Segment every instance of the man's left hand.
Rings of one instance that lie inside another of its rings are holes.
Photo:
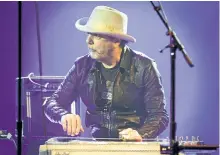
[[[130,128],[126,129],[125,129],[120,132],[119,131],[119,136],[121,139],[126,141],[127,140],[131,140],[138,141],[138,142],[142,141],[142,138],[138,132],[139,131],[134,130]]]

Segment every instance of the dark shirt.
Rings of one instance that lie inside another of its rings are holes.
[[[118,63],[115,67],[111,68],[105,68],[101,63],[99,68],[101,73],[100,76],[100,82],[97,83],[98,87],[97,92],[98,90],[98,96],[95,104],[100,108],[98,109],[102,112],[104,119],[104,121],[92,126],[92,134],[97,136],[96,137],[118,137],[117,132],[111,128],[115,118],[112,116],[110,116],[114,114],[114,109],[112,109],[112,104],[113,88],[115,79],[120,67],[120,62],[118,62]],[[96,127],[98,126],[102,126],[102,130],[98,130],[100,129]],[[108,117],[110,118],[105,118]],[[99,136],[96,135],[101,135]]]
[[[101,75],[100,79],[100,82],[96,83],[98,84],[98,90],[96,91],[100,92],[98,94],[98,101],[96,101],[96,105],[100,107],[110,106],[112,103],[112,97],[114,81],[119,68],[119,63],[114,67],[109,69],[104,67],[101,63],[100,68]]]

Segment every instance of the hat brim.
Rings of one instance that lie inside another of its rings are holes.
[[[83,17],[85,18],[82,18],[76,21],[75,26],[78,30],[89,33],[103,34],[106,35],[116,38],[130,42],[136,42],[136,39],[133,37],[129,35],[125,34],[116,33],[108,32],[102,32],[94,30],[91,28],[90,28],[86,25],[89,18],[87,17]]]

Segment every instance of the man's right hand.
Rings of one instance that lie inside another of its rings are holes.
[[[61,118],[61,124],[62,126],[64,131],[67,132],[68,135],[75,136],[79,134],[80,132],[84,132],[84,130],[82,126],[80,117],[79,115],[71,114],[66,114],[67,115],[63,115]]]

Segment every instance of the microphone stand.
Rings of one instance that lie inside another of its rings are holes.
[[[170,112],[170,143],[171,153],[172,155],[176,155],[178,154],[180,150],[179,146],[178,141],[175,140],[176,134],[177,125],[175,121],[175,73],[176,65],[175,67],[176,57],[176,51],[177,49],[182,52],[184,58],[189,66],[192,67],[194,66],[183,46],[180,41],[177,37],[175,32],[172,30],[168,24],[168,22],[160,4],[160,6],[155,6],[153,2],[151,1],[150,1],[154,9],[157,13],[165,26],[167,28],[167,32],[166,35],[170,37],[170,44],[166,46],[163,50],[159,51],[162,53],[165,48],[170,48],[171,64],[171,87]],[[165,17],[162,16],[160,12],[161,10],[162,12]]]
[[[22,153],[22,127],[21,110],[21,102],[22,104],[21,95],[21,91],[22,85],[21,81],[22,67],[22,2],[20,1],[18,1],[18,119],[16,123],[17,127],[17,155],[21,155]]]

